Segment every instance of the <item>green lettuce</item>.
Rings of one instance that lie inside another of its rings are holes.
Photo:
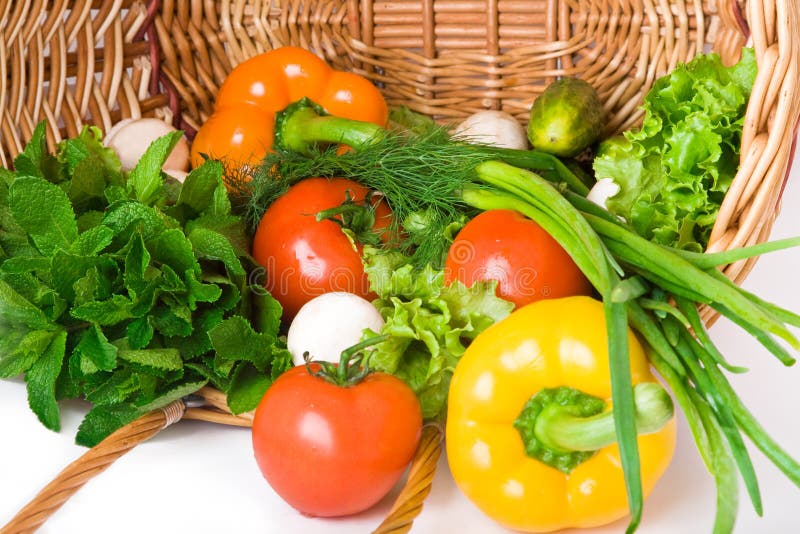
[[[700,55],[687,64],[678,65],[672,73],[657,80],[645,98],[643,106],[645,115],[640,129],[628,131],[601,144],[594,165],[596,179],[611,178],[621,189],[605,203],[609,211],[626,219],[639,234],[657,243],[695,251],[704,251],[721,203],[738,168],[741,135],[747,102],[756,74],[756,64],[753,49],[744,49],[741,60],[733,67],[724,67],[716,54]]]
[[[390,336],[387,340],[377,345],[370,355],[368,363],[373,369],[393,374],[408,383],[420,399],[424,419],[443,417],[450,380],[454,369],[469,342],[491,325],[507,316],[513,310],[513,304],[496,296],[496,282],[479,282],[468,288],[458,281],[446,286],[443,271],[435,269],[429,265],[422,269],[414,269],[409,257],[397,252],[379,252],[368,247],[365,251],[365,267],[372,289],[379,297],[375,303],[386,323],[380,333]]]

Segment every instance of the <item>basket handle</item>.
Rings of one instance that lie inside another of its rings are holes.
[[[389,513],[382,523],[371,534],[397,534],[409,532],[414,521],[421,511],[424,501],[430,492],[437,467],[438,461],[442,451],[443,437],[443,432],[440,426],[435,424],[428,424],[423,429],[422,436],[409,470],[408,478],[403,488],[397,497]]]
[[[230,414],[224,402],[224,394],[205,387],[198,395],[204,402],[204,408],[188,407],[186,400],[178,400],[163,408],[148,413],[119,429],[89,450],[63,470],[5,525],[0,530],[0,534],[29,534],[34,532],[84,485],[137,445],[146,441],[182,418],[207,421],[226,425],[246,427],[252,425],[252,418],[247,414],[236,416]],[[439,426],[430,424],[424,427],[418,448],[412,461],[406,483],[397,497],[389,513],[373,534],[398,534],[408,532],[422,508],[425,499],[429,493],[442,449],[443,432]]]
[[[34,532],[74,494],[90,480],[105,470],[115,461],[139,444],[151,438],[167,427],[181,419],[186,409],[183,400],[178,400],[163,408],[148,413],[119,429],[89,450],[63,470],[0,530],[0,534],[28,534]]]

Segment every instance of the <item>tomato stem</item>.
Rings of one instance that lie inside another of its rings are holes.
[[[330,220],[342,228],[351,232],[355,241],[361,244],[380,245],[380,234],[373,229],[376,222],[375,208],[376,204],[372,200],[374,195],[369,192],[363,202],[357,202],[353,200],[351,192],[347,190],[345,201],[340,205],[317,212],[316,221]]]
[[[307,155],[313,154],[312,148],[321,143],[343,144],[358,149],[365,147],[381,139],[386,131],[382,128],[372,123],[343,118],[329,115],[321,107],[306,97],[293,103],[277,114],[275,126],[275,144],[278,149],[290,150]]]
[[[576,466],[593,456],[597,450],[617,442],[615,421],[613,411],[606,411],[603,400],[573,388],[562,387],[542,390],[529,400],[514,423],[525,445],[526,454],[566,473],[571,472]],[[671,398],[661,386],[654,382],[638,383],[634,388],[635,417],[637,434],[645,434],[659,431],[673,416],[674,410]]]
[[[386,340],[390,337],[384,334],[371,337],[356,344],[342,351],[338,364],[324,361],[316,362],[320,369],[315,371],[311,365],[312,361],[307,359],[306,368],[310,374],[342,387],[348,387],[356,385],[372,372],[368,365],[363,365],[364,357],[363,350]]]

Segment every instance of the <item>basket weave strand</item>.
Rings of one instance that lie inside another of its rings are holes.
[[[176,401],[163,409],[155,410],[122,427],[76,460],[61,472],[4,526],[0,530],[0,534],[29,534],[35,531],[75,493],[88,482],[136,446],[150,439],[164,429],[182,418],[243,427],[252,427],[253,413],[248,413],[235,416],[229,412],[224,394],[213,388],[205,387],[195,397],[202,399],[203,407],[186,408],[183,401]],[[406,481],[389,513],[372,534],[398,534],[408,532],[422,508],[425,499],[430,492],[442,446],[443,433],[440,427],[435,425],[425,425],[419,446],[411,463]]]
[[[639,124],[641,99],[657,78],[701,51],[714,49],[728,65],[736,60],[743,44],[754,47],[759,70],[747,110],[739,170],[721,208],[709,247],[712,252],[765,241],[769,235],[789,168],[800,111],[800,19],[800,0],[606,0],[119,0],[104,2],[95,0],[0,0],[0,164],[10,166],[40,120],[46,120],[48,148],[90,123],[105,129],[125,117],[155,116],[184,129],[190,138],[212,111],[214,95],[231,68],[253,55],[285,44],[312,49],[336,68],[356,71],[377,83],[391,105],[401,104],[448,122],[482,109],[504,109],[524,119],[533,99],[558,76],[579,76],[597,87],[608,113],[607,135]],[[86,481],[130,448],[158,432],[163,416],[157,412],[120,429],[108,455],[95,448],[73,464],[13,521],[2,532],[31,532]],[[442,442],[428,429],[415,459],[407,484],[378,532],[403,532],[410,529],[431,484]],[[227,414],[224,395],[211,388],[201,392],[208,406],[188,409],[183,417],[248,427],[253,418]],[[739,284],[755,263],[751,260],[728,265],[723,273]],[[710,324],[714,314],[706,308],[703,316]]]
[[[410,531],[414,520],[420,513],[425,499],[431,491],[432,483],[435,475],[437,463],[442,451],[443,430],[437,425],[432,424],[424,426],[421,440],[410,467],[407,480],[403,488],[397,497],[393,506],[382,523],[374,530],[372,534],[398,534]]]
[[[102,472],[118,459],[139,444],[153,437],[163,429],[180,419],[183,414],[183,404],[178,401],[162,409],[150,412],[116,431],[64,469],[59,475],[44,488],[4,526],[0,530],[0,534],[28,534],[34,532],[74,494],[90,480]]]

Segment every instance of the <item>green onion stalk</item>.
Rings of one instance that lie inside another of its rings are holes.
[[[738,505],[738,475],[743,481],[754,509],[761,515],[762,505],[757,478],[742,435],[746,435],[787,477],[800,487],[800,465],[765,432],[734,391],[724,373],[745,371],[728,363],[713,344],[697,311],[698,305],[708,305],[758,339],[785,366],[796,361],[787,349],[800,350],[800,343],[787,326],[800,327],[800,317],[739,288],[718,272],[717,266],[800,244],[800,237],[712,254],[691,253],[655,244],[637,235],[630,227],[585,198],[587,187],[559,158],[541,152],[503,149],[454,140],[446,129],[432,124],[411,129],[384,129],[372,124],[330,116],[309,100],[302,100],[291,105],[277,117],[274,150],[256,173],[241,185],[248,199],[247,215],[255,225],[268,205],[294,183],[309,176],[340,176],[354,179],[382,193],[392,208],[398,228],[406,220],[425,220],[418,234],[410,236],[416,265],[441,264],[450,242],[443,229],[484,209],[513,209],[536,221],[562,245],[602,297],[607,321],[615,435],[620,450],[631,516],[628,531],[633,532],[640,522],[643,501],[636,433],[634,392],[630,373],[626,331],[629,325],[647,342],[650,362],[667,383],[683,412],[700,453],[717,486],[717,507],[713,533],[722,534],[732,532]],[[345,144],[353,150],[342,152],[336,145]]]

